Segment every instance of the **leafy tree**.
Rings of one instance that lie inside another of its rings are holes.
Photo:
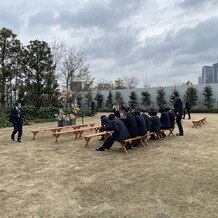
[[[184,98],[186,99],[184,100],[190,104],[190,106],[194,106],[197,105],[198,96],[198,92],[196,88],[192,86],[189,86],[186,91],[185,94]]]
[[[113,96],[111,90],[109,90],[109,93],[107,98],[106,105],[108,108],[112,108],[113,104]]]
[[[50,48],[46,42],[37,40],[33,40],[35,41],[30,41],[30,44],[25,47],[24,54],[23,64],[27,79],[26,78],[27,95],[26,97],[29,103],[31,103],[35,108],[38,113],[40,108],[42,105],[50,106],[53,100],[57,100],[57,86],[58,88],[57,79],[55,73],[55,69],[54,69],[52,56]]]
[[[87,107],[91,107],[92,97],[92,91],[90,90],[86,92],[84,98],[85,96],[85,103]]]
[[[122,105],[124,103],[123,100],[121,92],[117,91],[116,93],[115,91],[115,94],[114,98],[116,102],[116,104]]]
[[[136,109],[137,103],[137,96],[135,91],[133,91],[130,93],[129,100],[130,98],[129,102],[129,106],[134,109],[135,107]]]
[[[151,96],[149,92],[147,91],[141,93],[142,99],[141,97],[142,105],[144,105],[146,107],[150,106],[151,102]]]
[[[97,92],[95,98],[96,103],[97,101],[97,108],[102,108],[103,106],[103,95],[101,93]]]
[[[206,85],[208,86],[205,86],[203,90],[204,100],[204,107],[205,105],[207,109],[209,109],[213,108],[213,103],[214,105],[215,99],[213,97],[213,90],[211,86],[210,85]]]
[[[2,112],[4,112],[6,104],[6,97],[8,93],[5,92],[8,91],[12,91],[13,87],[13,80],[14,78],[19,76],[21,74],[19,74],[21,67],[20,63],[22,52],[21,45],[20,41],[16,38],[18,36],[12,32],[13,31],[5,28],[0,29],[0,100],[1,108]],[[11,99],[11,105],[12,103],[12,97]],[[13,88],[17,88],[17,86],[15,87]]]
[[[166,94],[164,90],[164,88],[160,87],[157,89],[157,93],[156,100],[159,108],[164,108],[166,104]]]
[[[179,91],[175,88],[174,88],[171,93],[170,97],[170,101],[171,105],[174,105],[174,102],[173,98],[176,94],[179,95]]]

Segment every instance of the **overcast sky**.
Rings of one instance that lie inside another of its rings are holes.
[[[11,29],[16,34],[23,44],[28,44],[29,41],[37,39],[49,42],[56,37],[63,39],[70,45],[84,48],[88,53],[88,61],[92,75],[96,78],[96,81],[112,81],[124,75],[133,76],[137,76],[140,80],[140,86],[146,83],[155,86],[177,85],[185,82],[189,80],[196,84],[198,76],[200,75],[202,66],[207,65],[211,65],[217,61],[218,57],[218,0],[0,0],[0,28],[5,27]]]

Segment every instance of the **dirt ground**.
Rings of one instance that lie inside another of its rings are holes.
[[[193,114],[192,119],[205,115],[207,116],[207,123],[198,128],[192,128],[191,120],[184,120],[183,124],[185,133],[185,137],[167,137],[162,141],[149,141],[149,147],[139,147],[130,150],[128,155],[120,153],[117,142],[110,151],[100,152],[94,150],[102,144],[97,138],[91,140],[92,149],[86,148],[84,139],[76,140],[69,136],[60,138],[60,144],[55,144],[51,132],[43,132],[38,134],[37,140],[32,140],[32,134],[29,130],[44,127],[53,126],[57,123],[35,124],[24,127],[24,135],[21,143],[10,141],[11,128],[0,129],[0,217],[122,217],[155,217],[159,218],[198,217],[206,218],[211,217],[218,217],[218,172],[217,150],[218,140],[218,114]],[[85,118],[85,123],[94,122],[99,123],[101,113],[93,118]],[[77,125],[82,122],[78,118]]]

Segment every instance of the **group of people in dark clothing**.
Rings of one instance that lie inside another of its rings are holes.
[[[160,109],[160,118],[157,114],[157,111],[153,109],[150,110],[148,114],[144,113],[141,113],[140,109],[131,110],[130,108],[125,108],[125,115],[122,117],[116,117],[115,114],[110,114],[108,117],[104,115],[101,118],[101,127],[100,131],[113,131],[112,135],[104,139],[104,137],[100,139],[104,141],[103,145],[95,150],[100,151],[105,151],[105,149],[110,149],[115,141],[120,142],[128,138],[133,138],[137,136],[145,136],[148,132],[152,132],[159,133],[163,129],[167,129],[174,128],[175,120],[179,129],[179,133],[175,134],[178,136],[182,136],[184,135],[182,126],[181,121],[183,113],[183,104],[178,95],[175,95],[174,100],[175,99],[174,110],[169,109],[171,108]],[[126,149],[130,149],[138,146],[138,142],[136,142],[126,144]],[[151,139],[156,139],[155,135],[151,135]]]

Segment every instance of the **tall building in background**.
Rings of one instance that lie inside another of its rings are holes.
[[[213,73],[214,83],[218,83],[218,62],[214,64],[213,65]]]
[[[198,77],[198,84],[203,84],[202,81],[202,76]]]
[[[214,68],[211,66],[205,66],[203,67],[202,68],[202,84],[207,84],[214,83]]]

